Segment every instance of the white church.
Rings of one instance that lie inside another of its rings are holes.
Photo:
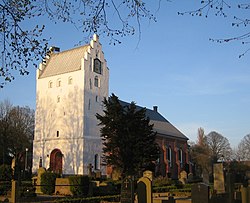
[[[38,168],[42,166],[52,171],[67,174],[87,174],[88,170],[88,165],[92,164],[95,170],[101,170],[104,174],[106,169],[102,167],[100,163],[102,151],[102,145],[100,135],[100,128],[97,126],[98,122],[95,116],[98,112],[100,115],[103,111],[102,101],[104,97],[108,97],[109,81],[109,70],[97,35],[94,35],[89,44],[69,50],[60,52],[58,48],[52,47],[44,60],[39,66],[36,76],[36,104],[35,127],[35,132],[33,144],[33,167],[32,171],[36,172]]]
[[[83,46],[60,52],[59,48],[52,47],[47,55],[37,70],[36,83],[36,101],[35,132],[33,144],[33,165],[32,172],[36,173],[39,167],[43,167],[52,171],[68,175],[75,174],[88,174],[91,163],[94,171],[100,171],[104,174],[111,175],[110,167],[107,168],[101,165],[102,147],[102,141],[100,135],[100,131],[99,122],[96,117],[96,113],[102,114],[104,108],[102,102],[104,97],[109,97],[109,71],[98,36],[94,34],[93,38],[88,45]],[[165,176],[170,173],[172,178],[177,178],[180,171],[184,169],[188,172],[191,172],[187,140],[189,139],[183,134],[158,112],[156,107],[153,109],[146,109],[146,114],[154,125],[154,129],[157,133],[156,141],[162,150],[158,166],[156,171],[158,175]]]

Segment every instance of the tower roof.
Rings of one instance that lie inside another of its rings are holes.
[[[43,78],[61,74],[79,70],[81,69],[81,59],[84,58],[84,53],[86,52],[89,45],[79,47],[75,48],[61,52],[56,53],[54,52],[50,53],[45,66],[41,72],[39,78]]]

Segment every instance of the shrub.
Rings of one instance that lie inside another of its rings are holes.
[[[54,193],[55,191],[55,182],[57,177],[59,177],[59,175],[48,171],[47,171],[41,175],[41,190],[44,194],[48,194],[50,195]]]
[[[71,185],[70,188],[71,191],[74,196],[84,196],[88,195],[90,180],[88,176],[71,176],[69,177],[70,185]]]
[[[9,191],[11,190],[11,182],[9,181],[1,181],[0,184],[0,195],[6,195],[8,192]]]
[[[61,202],[66,203],[64,202],[69,203],[92,203],[109,202],[119,202],[120,200],[120,195],[115,195],[113,196],[102,196],[96,197],[80,198],[66,198],[55,200],[54,202],[60,203]]]
[[[0,166],[0,181],[10,181],[12,178],[12,170],[10,165],[9,165],[4,164]]]

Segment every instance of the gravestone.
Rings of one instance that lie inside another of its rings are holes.
[[[88,176],[91,177],[92,177],[93,173],[92,171],[93,167],[94,166],[90,163],[87,167],[88,171]]]
[[[152,181],[153,179],[153,175],[152,171],[147,170],[143,172],[143,177],[147,177],[148,178]]]
[[[213,165],[214,173],[213,171],[214,181],[214,190],[215,190],[217,194],[225,193],[225,182],[224,178],[223,163],[216,163]]]
[[[152,203],[152,181],[147,177],[143,177],[139,179],[137,183],[137,193],[138,203]]]
[[[188,176],[188,180],[189,182],[193,181],[193,173],[189,173]]]
[[[181,170],[179,177],[179,181],[183,182],[182,183],[182,184],[186,184],[187,182],[187,172],[183,170],[182,172]]]
[[[37,183],[36,188],[36,193],[42,193],[41,188],[41,175],[46,172],[46,169],[42,167],[40,167],[37,172],[38,175],[37,176],[36,185]]]
[[[127,177],[123,179],[121,187],[121,203],[134,203],[134,180],[131,176],[127,176]]]
[[[226,176],[226,192],[228,195],[228,203],[233,203],[234,201],[234,196],[235,192],[234,187],[234,174],[230,173],[227,173]]]
[[[203,183],[198,183],[200,184],[196,184],[192,185],[191,191],[191,195],[192,203],[209,203],[209,186]]]
[[[56,178],[55,187],[55,194],[62,195],[68,195],[72,196],[73,195],[70,189],[70,182],[69,178]]]

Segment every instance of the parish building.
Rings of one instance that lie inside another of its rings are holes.
[[[101,171],[102,174],[108,174],[106,167],[102,166],[101,162],[102,148],[102,141],[100,137],[100,128],[95,115],[97,113],[101,114],[104,109],[102,101],[109,96],[109,70],[98,36],[95,34],[89,44],[83,46],[60,52],[59,48],[53,46],[49,51],[37,70],[36,79],[36,103],[35,126],[35,132],[33,144],[33,166],[32,170],[35,174],[39,167],[44,167],[52,171],[68,175],[75,174],[88,174],[89,166],[91,163],[94,171]],[[152,110],[147,109],[146,114],[154,125],[154,129],[157,133],[157,137],[156,141],[159,145],[162,152],[155,171],[155,175],[168,176],[173,178],[177,178],[181,170],[190,171],[189,155],[187,142],[188,138],[159,113],[156,106]]]

